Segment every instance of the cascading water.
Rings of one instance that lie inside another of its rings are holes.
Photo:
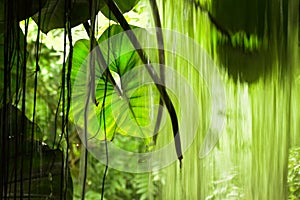
[[[186,78],[191,85],[198,101],[199,109],[199,127],[192,144],[183,155],[183,165],[180,170],[178,161],[160,171],[163,182],[161,199],[288,199],[288,163],[289,149],[300,145],[300,131],[299,122],[300,118],[298,101],[300,100],[300,84],[296,76],[299,72],[298,65],[298,14],[299,2],[294,0],[273,2],[267,0],[249,2],[254,5],[248,9],[247,3],[238,3],[242,5],[240,13],[243,18],[243,11],[247,11],[248,16],[252,9],[258,12],[248,18],[257,17],[256,21],[252,19],[237,19],[226,27],[226,19],[220,20],[218,9],[223,8],[224,13],[235,15],[226,6],[235,1],[218,1],[179,0],[179,1],[166,0],[158,2],[160,16],[162,20],[163,27],[180,32],[190,37],[199,44],[212,56],[214,61],[219,67],[220,75],[224,84],[226,99],[226,110],[218,113],[226,122],[220,135],[204,140],[206,134],[213,134],[208,131],[211,123],[211,107],[213,107],[211,92],[207,86],[207,80],[191,70],[191,64],[180,59],[171,54],[166,54],[166,66],[172,66]],[[158,135],[158,148],[172,141],[171,132],[163,131]],[[198,154],[203,145],[214,146],[211,151],[207,150],[206,154]],[[236,30],[235,23],[240,24],[249,30]],[[188,105],[177,105],[177,110]],[[194,53],[193,47],[189,47],[189,53]],[[165,43],[172,41],[165,36]],[[197,55],[205,59],[206,55]],[[229,40],[230,47],[226,46]],[[194,120],[192,118],[182,120]],[[181,137],[185,137],[184,132]]]

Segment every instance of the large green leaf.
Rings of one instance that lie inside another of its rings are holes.
[[[154,84],[143,84],[150,83],[151,78],[145,70],[134,48],[125,34],[117,34],[123,31],[119,25],[113,25],[103,33],[99,40],[99,46],[106,62],[109,63],[109,69],[116,83],[115,85],[103,75],[103,67],[96,62],[95,69],[96,78],[95,95],[98,105],[92,104],[89,111],[88,120],[89,125],[88,127],[89,137],[96,137],[101,140],[104,139],[104,125],[105,123],[108,140],[113,138],[116,132],[137,137],[148,138],[153,132],[155,124],[155,116],[157,116],[157,107],[154,106],[159,104],[159,93],[156,89]],[[90,41],[86,40],[80,40],[74,46],[72,79],[73,85],[72,98],[72,111],[75,122],[83,128],[84,122],[84,111],[88,84],[86,81],[88,66],[88,59],[91,54],[96,57],[100,57],[94,53],[89,54],[90,50]],[[105,103],[102,109],[102,103],[105,96]],[[105,91],[105,84],[108,85]]]
[[[48,0],[44,7],[42,9],[40,13],[41,14],[40,29],[45,33],[46,33],[53,29],[58,28],[63,28],[65,25],[65,18],[67,10],[65,8],[65,0]],[[71,27],[77,26],[78,25],[89,20],[91,16],[90,13],[90,2],[92,1],[86,0],[72,0],[72,4],[70,9],[71,11],[70,16],[71,20],[70,23]],[[94,0],[93,5],[98,5],[98,8],[96,10],[97,13],[104,5],[104,2],[101,0]],[[38,25],[39,12],[32,17]]]
[[[127,1],[121,0],[114,0],[115,3],[118,7],[122,13],[125,13],[133,9],[133,7],[140,1],[138,0],[125,0]],[[107,5],[105,5],[101,10],[101,11],[103,14],[104,15],[108,18],[117,22],[117,20],[112,12],[109,12],[109,9]]]
[[[109,68],[120,76],[124,76],[126,72],[128,72],[134,67],[139,64],[141,64],[140,60],[136,52],[132,51],[133,47],[125,33],[117,36],[116,35],[123,32],[123,28],[121,26],[117,25],[112,25],[110,28],[103,32],[103,33],[99,39],[98,42],[102,51],[107,63],[107,57],[109,56],[112,63],[110,64]],[[133,29],[138,27],[132,26],[130,27]],[[113,38],[109,40],[108,41],[109,37],[113,37]],[[110,51],[109,55],[108,55],[107,51]],[[124,54],[122,52],[129,52]]]

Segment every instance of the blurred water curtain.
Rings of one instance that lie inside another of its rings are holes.
[[[181,32],[192,38],[206,49],[218,66],[224,85],[226,93],[226,110],[218,113],[226,122],[221,134],[211,137],[205,136],[210,133],[211,113],[207,108],[217,106],[212,102],[205,84],[206,80],[201,80],[188,71],[189,63],[176,64],[177,69],[184,74],[189,73],[188,77],[194,85],[198,81],[196,89],[200,108],[200,125],[196,136],[190,148],[184,154],[182,170],[175,164],[164,169],[162,173],[165,179],[165,183],[162,189],[162,199],[287,199],[289,194],[288,171],[288,163],[289,149],[300,145],[299,108],[299,84],[296,80],[299,75],[299,48],[298,44],[299,12],[299,0],[282,0],[278,1],[264,0],[245,1],[233,0],[182,0],[178,1],[164,0],[158,2],[163,27]],[[174,61],[166,55],[166,63],[180,63],[179,59]],[[195,55],[194,49],[190,46],[189,53]],[[204,147],[213,146],[217,145],[211,150]],[[166,43],[169,41],[166,36]]]

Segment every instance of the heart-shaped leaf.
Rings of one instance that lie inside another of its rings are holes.
[[[96,74],[95,87],[95,99],[99,103],[90,105],[89,115],[87,116],[89,125],[88,130],[90,138],[95,136],[99,139],[104,139],[104,130],[106,127],[107,138],[111,140],[116,132],[126,135],[130,135],[136,137],[149,138],[153,132],[158,109],[155,105],[159,105],[159,93],[154,85],[150,76],[144,67],[137,53],[131,43],[126,34],[117,34],[123,32],[122,28],[118,25],[113,25],[103,33],[98,42],[101,51],[112,75],[114,79],[114,83],[105,77],[103,67],[98,64],[96,51],[91,52],[89,47],[90,41],[86,40],[81,40],[75,43],[73,51],[72,74],[73,89],[72,94],[72,111],[75,122],[80,126],[84,126],[84,116],[83,116],[89,83],[86,80],[89,68],[88,63],[92,61],[88,59],[91,54],[95,58],[95,76]],[[105,98],[104,107],[101,106]]]

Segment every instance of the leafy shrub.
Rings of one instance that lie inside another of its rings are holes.
[[[289,155],[288,166],[288,184],[289,194],[288,199],[293,199],[291,200],[300,199],[300,147],[297,147],[295,148],[290,149]]]

